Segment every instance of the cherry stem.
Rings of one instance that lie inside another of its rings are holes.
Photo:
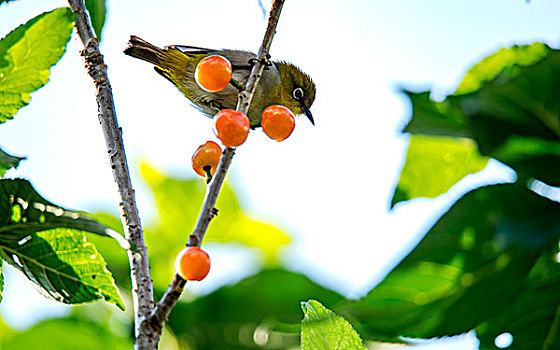
[[[239,90],[240,92],[244,90],[245,88],[244,84],[241,83],[236,80],[232,77],[230,81],[230,84]]]
[[[211,179],[212,181],[211,166],[209,165],[207,165],[203,167],[203,171],[205,172],[206,176],[206,184],[210,183]]]

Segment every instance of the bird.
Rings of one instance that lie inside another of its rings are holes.
[[[176,45],[171,45],[160,48],[132,34],[124,53],[130,56],[153,64],[155,71],[175,85],[191,102],[198,109],[205,115],[211,118],[219,111],[225,109],[235,109],[237,104],[239,90],[230,83],[223,91],[215,92],[208,92],[199,87],[194,78],[195,69],[199,61],[208,56],[219,55],[228,59],[232,63],[233,79],[242,84],[246,84],[257,56],[250,51],[223,49],[216,50],[192,46]],[[247,116],[253,129],[260,126],[262,113],[265,108],[272,105],[282,105],[288,108],[296,115],[305,115],[314,126],[315,124],[310,108],[315,99],[316,87],[311,77],[296,66],[285,61],[269,61],[262,75],[252,100]]]

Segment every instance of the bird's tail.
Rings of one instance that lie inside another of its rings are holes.
[[[191,78],[194,71],[193,64],[196,65],[196,56],[188,55],[177,49],[171,47],[159,48],[136,36],[131,35],[128,45],[124,52],[127,55],[152,63],[156,72],[161,75],[180,89],[189,99],[190,93],[189,89],[184,86],[184,82],[186,78]]]
[[[162,55],[163,50],[134,35],[131,35],[127,48],[124,51],[125,54],[134,57],[151,63],[157,66],[160,65],[160,58]]]

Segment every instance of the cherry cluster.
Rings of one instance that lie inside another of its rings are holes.
[[[232,67],[230,61],[220,55],[207,56],[199,62],[195,71],[195,80],[202,89],[209,92],[218,92],[226,88],[232,81]],[[214,133],[225,147],[234,148],[244,143],[250,130],[250,121],[247,116],[240,112],[229,109],[225,109],[218,112],[215,116]],[[272,139],[282,141],[289,137],[295,127],[294,116],[290,109],[280,105],[273,105],[266,108],[262,113],[261,124],[264,133]],[[197,149],[192,159],[193,168],[197,174],[208,179],[213,175],[220,159],[221,149],[217,143],[209,141]]]
[[[214,133],[224,146],[228,148],[234,148],[240,146],[246,141],[250,128],[250,120],[245,114],[231,109],[225,109],[218,112],[214,118]],[[204,90],[210,92],[219,92],[226,88],[232,81],[232,66],[228,59],[218,55],[214,55],[203,58],[198,64],[195,71],[195,81]],[[295,128],[294,114],[287,107],[280,105],[270,105],[263,111],[261,119],[261,127],[267,136],[277,141],[282,141],[289,137]],[[180,252],[176,260],[176,271],[184,280],[199,281],[205,278],[210,268],[210,259],[207,253],[198,247],[187,247]],[[222,149],[215,141],[208,141],[196,150],[192,157],[192,167],[196,173],[210,182],[220,161]]]

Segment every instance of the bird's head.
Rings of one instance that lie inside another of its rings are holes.
[[[281,61],[275,63],[280,75],[281,85],[281,90],[280,94],[281,100],[281,104],[288,108],[297,115],[305,114],[314,126],[314,120],[310,110],[315,98],[316,89],[315,85],[310,76],[294,65],[286,62]]]

